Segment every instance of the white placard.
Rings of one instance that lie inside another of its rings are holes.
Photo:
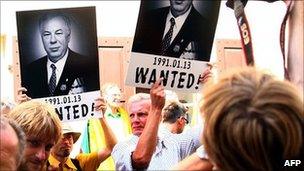
[[[126,85],[147,88],[151,88],[151,85],[158,79],[162,77],[165,79],[162,83],[165,89],[181,91],[192,93],[196,93],[200,90],[202,85],[199,82],[199,77],[207,67],[207,62],[197,61],[193,60],[189,60],[163,56],[132,52],[128,69],[126,80]]]
[[[36,100],[43,101],[48,103],[54,106],[57,112],[59,117],[62,122],[75,121],[82,120],[86,120],[90,118],[98,118],[102,117],[102,115],[101,111],[97,113],[94,109],[94,100],[101,96],[99,91],[91,91],[93,92],[88,92],[79,94],[67,95],[42,98],[34,99]]]

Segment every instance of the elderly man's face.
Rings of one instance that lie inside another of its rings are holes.
[[[62,138],[60,140],[52,149],[52,154],[54,153],[56,155],[62,157],[68,157],[70,154],[72,150],[74,141],[73,142],[73,137],[72,133],[68,133],[64,134]]]
[[[6,124],[6,128],[5,129],[1,129],[1,133],[0,135],[1,139],[0,154],[0,170],[16,170],[19,164],[17,160],[18,154],[18,138],[15,132],[12,127],[8,124]]]
[[[192,3],[192,0],[170,0],[171,11],[174,16],[177,17],[187,12],[190,7]]]
[[[151,102],[150,100],[143,100],[141,101],[133,102],[129,107],[129,114],[131,122],[132,132],[135,135],[139,136],[141,135],[146,124],[147,118],[148,115],[150,110]]]
[[[115,86],[114,86],[110,88],[109,88],[105,94],[106,94],[105,96],[106,102],[110,105],[108,106],[115,107],[119,107],[121,106],[120,99],[121,101],[121,96],[122,96],[121,92],[119,88]]]
[[[37,171],[41,170],[45,168],[48,157],[49,157],[50,151],[54,144],[54,142],[37,137],[27,137],[26,142],[26,149],[25,147],[24,157],[21,162],[20,168],[26,168],[26,170],[30,170]]]
[[[65,54],[67,50],[69,41],[70,41],[70,30],[63,18],[59,17],[55,17],[44,21],[44,22],[41,26],[40,30],[43,43],[45,49],[49,58],[52,62],[56,62],[62,58]]]

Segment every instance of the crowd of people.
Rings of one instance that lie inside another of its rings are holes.
[[[33,100],[24,93],[18,95],[19,103],[5,114],[1,113],[1,135],[0,170],[97,170],[100,164],[110,156],[114,159],[114,170],[167,170],[171,169],[176,170],[286,170],[285,160],[297,160],[304,161],[304,123],[303,102],[294,86],[290,82],[279,80],[266,73],[253,68],[247,68],[228,73],[218,80],[210,79],[210,70],[206,71],[201,81],[206,83],[202,92],[203,98],[199,106],[204,123],[194,126],[186,130],[182,130],[189,121],[187,108],[177,100],[166,102],[166,94],[161,83],[162,79],[157,80],[150,89],[150,94],[138,93],[128,99],[126,112],[131,130],[131,135],[123,140],[117,141],[117,136],[109,125],[105,114],[115,111],[115,115],[119,114],[118,106],[110,103],[117,101],[110,98],[105,94],[95,101],[95,109],[102,112],[104,116],[98,120],[99,127],[105,145],[97,150],[89,153],[81,152],[74,158],[69,157],[74,144],[80,138],[80,133],[76,131],[67,123],[61,122],[53,106]],[[303,169],[303,163],[301,167],[292,167],[293,171]],[[107,89],[118,88],[109,85]],[[25,92],[23,88],[17,91]]]
[[[212,65],[202,73],[199,82],[204,84],[201,102],[195,107],[200,109],[200,114],[203,121],[187,129],[184,128],[190,121],[188,108],[176,98],[172,100],[167,97],[165,89],[162,84],[163,78],[157,79],[150,89],[150,94],[144,93],[137,93],[127,99],[126,110],[122,106],[122,92],[117,85],[110,83],[102,85],[100,98],[94,99],[94,109],[102,114],[101,118],[88,120],[86,136],[81,137],[81,133],[77,131],[67,122],[61,122],[54,105],[35,100],[37,98],[81,93],[100,89],[98,63],[73,50],[69,47],[72,34],[72,26],[69,17],[61,13],[47,13],[39,19],[38,29],[46,55],[31,62],[22,69],[22,87],[17,90],[16,104],[1,101],[0,132],[0,171],[52,171],[135,170],[190,170],[265,171],[304,170],[304,108],[302,96],[292,83],[285,80],[280,80],[270,74],[252,67],[246,67],[225,73],[218,79],[213,78],[211,73]],[[139,20],[142,32],[135,35],[132,51],[194,60],[209,61],[212,42],[211,29],[208,22],[193,5],[194,0],[182,1],[171,1],[169,6],[151,10],[142,13],[145,20]],[[82,148],[75,157],[70,157],[75,143],[81,141],[86,143],[89,149]],[[297,165],[290,165],[288,161],[296,161]]]

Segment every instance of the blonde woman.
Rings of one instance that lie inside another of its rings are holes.
[[[273,171],[289,169],[283,166],[286,160],[295,159],[304,161],[304,148],[303,144],[304,134],[304,125],[303,102],[300,98],[296,89],[289,82],[278,80],[267,74],[256,70],[252,68],[248,68],[232,72],[222,78],[216,83],[212,83],[205,87],[203,104],[201,108],[205,122],[205,126],[202,139],[207,153],[211,162],[220,170],[262,170]],[[293,167],[294,171],[302,167]]]

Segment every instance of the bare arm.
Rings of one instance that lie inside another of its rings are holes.
[[[150,91],[151,101],[151,106],[150,111],[148,115],[146,124],[137,144],[136,148],[131,157],[132,159],[132,165],[133,169],[143,169],[148,167],[154,151],[156,147],[157,143],[157,135],[159,123],[161,119],[161,113],[165,103],[165,95],[163,86],[159,84],[162,80],[163,79],[159,79],[153,85]]]
[[[117,142],[116,138],[113,132],[107,123],[104,117],[103,117],[99,119],[100,121],[101,126],[103,130],[105,142],[106,147],[102,149],[98,152],[98,159],[100,162],[100,163],[105,160],[109,157],[112,151]],[[102,110],[103,114],[104,114],[106,109],[106,105],[104,100],[103,98],[99,98],[95,100],[95,108],[97,111]]]
[[[106,122],[104,117],[102,118],[100,118],[100,123],[104,132],[105,143],[106,147],[102,149],[98,152],[98,157],[100,162],[101,162],[108,158],[111,154],[112,150],[116,144],[117,142],[116,138],[114,134],[111,129]]]

